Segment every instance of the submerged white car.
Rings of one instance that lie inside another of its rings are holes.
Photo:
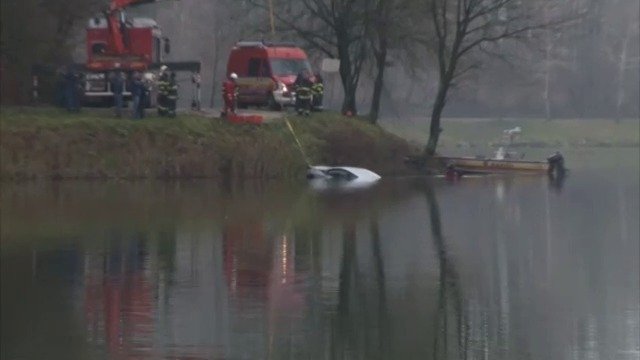
[[[312,166],[307,172],[307,177],[310,181],[311,187],[317,190],[336,189],[356,189],[369,187],[377,182],[382,178],[379,175],[367,169],[355,167],[343,166],[331,167],[333,166]]]

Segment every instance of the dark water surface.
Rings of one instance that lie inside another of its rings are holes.
[[[592,359],[640,359],[639,224],[639,183],[637,150],[626,155],[634,166],[599,163],[576,167],[562,185],[543,177],[500,177],[470,178],[454,184],[438,179],[386,179],[373,189],[349,194],[313,193],[303,184],[247,184],[230,188],[212,181],[174,182],[63,182],[2,185],[1,300],[1,359]]]

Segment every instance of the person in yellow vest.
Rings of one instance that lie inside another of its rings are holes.
[[[312,105],[314,109],[318,110],[322,109],[324,90],[323,80],[319,73],[315,75],[315,81],[311,87],[312,99]]]
[[[168,116],[172,117],[176,117],[177,102],[178,98],[178,87],[176,79],[176,73],[172,72],[169,79],[168,88],[168,95],[167,112]]]
[[[296,93],[295,108],[296,112],[300,115],[304,115],[308,116],[310,114],[312,97],[311,88],[312,84],[309,72],[305,70],[305,71],[299,73],[294,83]]]

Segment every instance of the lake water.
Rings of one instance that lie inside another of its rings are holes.
[[[1,359],[552,359],[640,359],[639,218],[639,150],[577,152],[566,159],[572,171],[563,183],[552,182],[544,176],[466,178],[454,184],[438,178],[386,178],[374,188],[350,193],[317,193],[303,183],[247,183],[233,186],[212,181],[152,182],[74,182],[2,184],[1,243]]]

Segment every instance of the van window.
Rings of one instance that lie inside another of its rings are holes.
[[[157,63],[162,61],[161,60],[162,55],[161,46],[161,42],[160,38],[154,36],[153,41],[153,56],[152,61]]]
[[[279,59],[275,59],[271,59],[271,65],[274,75],[282,76],[289,75],[297,75],[304,70],[311,72],[311,67],[307,59]]]
[[[266,61],[262,61],[262,63],[261,76],[266,77],[271,77],[271,70],[269,66],[269,63],[265,60]]]
[[[259,77],[261,68],[262,59],[258,58],[251,58],[249,59],[248,68],[248,76],[251,77]]]

